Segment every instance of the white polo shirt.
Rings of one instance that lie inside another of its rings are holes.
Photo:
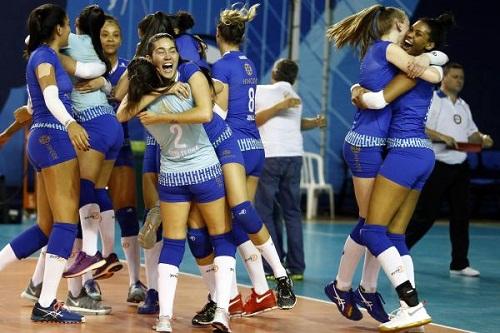
[[[303,140],[301,132],[302,104],[298,106],[280,111],[272,118],[258,128],[265,151],[266,158],[273,157],[290,157],[303,155]],[[287,97],[291,97],[300,98],[294,90],[291,84],[285,81],[281,81],[270,85],[258,85],[257,87],[255,100],[256,112],[269,108]]]
[[[440,90],[434,92],[433,98],[429,110],[427,117],[426,127],[452,137],[458,142],[467,142],[469,136],[478,131],[478,129],[472,118],[469,106],[462,98],[457,98],[455,105],[448,96]],[[467,157],[466,153],[446,148],[446,144],[437,143],[433,143],[433,147],[435,154],[437,160],[444,163],[451,164],[459,164],[464,162]]]

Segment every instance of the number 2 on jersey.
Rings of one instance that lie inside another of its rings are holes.
[[[177,149],[183,149],[187,148],[187,145],[185,144],[180,143],[181,138],[183,133],[182,128],[180,125],[176,124],[170,126],[170,131],[171,133],[176,135],[175,139],[174,140],[174,147]]]

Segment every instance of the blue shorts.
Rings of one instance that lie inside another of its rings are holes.
[[[241,152],[236,139],[232,136],[219,143],[215,149],[218,159],[221,165],[232,163],[236,163],[240,164],[244,166],[244,160],[242,152]]]
[[[28,137],[27,150],[27,154],[30,161],[34,168],[39,172],[45,168],[65,162],[76,158],[76,153],[70,140],[67,132],[61,130],[48,128],[32,128]]]
[[[160,148],[152,136],[146,133],[146,144],[144,152],[143,161],[143,173],[159,173],[160,167]]]
[[[81,122],[80,125],[85,128],[90,138],[90,143],[91,149],[101,152],[105,155],[105,160],[116,160],[124,140],[123,132],[123,128],[114,115],[105,114],[87,121]]]
[[[260,177],[262,173],[264,166],[265,157],[265,153],[263,149],[254,149],[252,150],[247,150],[242,152],[246,174],[248,176]]]
[[[129,139],[124,139],[124,143],[119,151],[118,155],[115,162],[114,166],[117,167],[125,166],[133,168],[134,166],[134,158],[131,147]]]
[[[206,203],[214,201],[224,197],[225,195],[223,175],[221,175],[204,182],[196,184],[180,186],[165,186],[159,183],[159,197],[161,202],[187,202]]]
[[[392,181],[404,187],[414,190],[421,191],[426,181],[432,172],[435,161],[435,156],[432,149],[424,148],[391,148],[388,153],[380,169],[379,174]]]
[[[383,162],[385,153],[385,149],[383,146],[369,147],[362,147],[354,146],[344,141],[343,148],[343,153],[345,161],[354,177],[365,178],[375,178]]]

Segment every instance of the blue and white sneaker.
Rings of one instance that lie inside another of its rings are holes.
[[[145,298],[144,303],[139,306],[138,305],[137,312],[139,314],[158,314],[159,312],[159,298],[158,293],[156,290],[152,289],[148,289],[146,293],[146,297]]]
[[[389,317],[383,306],[385,302],[379,292],[371,293],[366,293],[360,285],[354,293],[354,299],[357,304],[362,307],[366,309],[371,316],[376,320],[382,323],[389,321]]]
[[[81,323],[85,322],[85,317],[77,313],[70,311],[64,307],[64,303],[58,302],[54,298],[54,300],[49,307],[43,307],[37,302],[34,307],[32,311],[31,320],[38,322],[44,322],[65,323],[69,324],[76,323]]]
[[[336,288],[336,281],[333,281],[325,286],[324,291],[325,293],[332,302],[336,304],[339,311],[342,315],[348,319],[355,321],[361,320],[363,316],[361,312],[356,305],[354,297],[354,293],[351,288],[349,291],[342,291]]]

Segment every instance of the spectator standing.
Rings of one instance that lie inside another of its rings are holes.
[[[477,127],[473,120],[469,106],[459,95],[464,85],[464,71],[462,65],[455,63],[450,63],[445,67],[443,80],[439,90],[435,91],[428,115],[426,126],[426,131],[432,141],[436,159],[435,167],[423,190],[413,217],[406,231],[406,241],[409,248],[413,247],[427,232],[432,226],[439,214],[442,201],[448,199],[450,207],[450,235],[452,250],[450,268],[450,275],[479,276],[481,272],[471,267],[468,259],[469,239],[469,225],[468,196],[470,177],[470,172],[466,153],[455,149],[458,142],[465,142],[481,144],[483,148],[489,148],[494,144],[490,136],[479,132]]]

